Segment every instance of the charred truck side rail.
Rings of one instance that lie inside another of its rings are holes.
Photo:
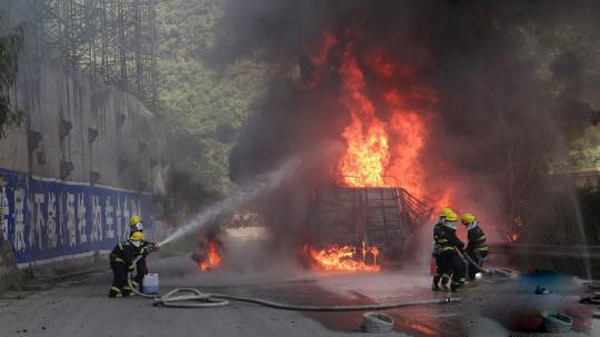
[[[314,191],[309,210],[308,225],[309,241],[312,246],[319,247],[333,244],[346,245],[353,245],[360,248],[364,242],[368,246],[377,246],[382,252],[384,257],[390,259],[398,259],[404,255],[408,242],[420,224],[428,218],[432,210],[422,201],[417,199],[404,189],[399,187],[347,187],[333,186]]]

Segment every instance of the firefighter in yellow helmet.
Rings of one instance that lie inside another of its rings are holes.
[[[109,297],[120,297],[133,295],[132,291],[128,284],[127,279],[128,272],[133,271],[134,267],[133,262],[136,256],[137,249],[136,244],[138,245],[142,238],[140,237],[141,233],[137,234],[133,233],[128,240],[118,243],[113,249],[109,257],[110,264],[113,274],[113,282],[109,292]]]
[[[144,240],[143,233],[142,231],[134,231],[132,235],[131,239],[135,239],[134,244],[136,247],[136,257],[141,256],[136,265],[136,274],[132,280],[132,285],[138,288],[139,291],[142,291],[142,283],[144,278],[148,273],[147,261],[146,258],[148,254],[158,249],[157,243]]]
[[[486,243],[487,237],[479,225],[475,217],[469,213],[464,213],[461,219],[462,224],[466,227],[468,234],[468,243],[464,254],[470,258],[467,260],[469,265],[468,272],[468,276],[470,280],[473,280],[486,260],[489,253],[489,248]],[[473,264],[473,262],[477,264],[477,266]]]
[[[456,228],[457,215],[451,208],[445,207],[440,212],[440,216],[438,222],[435,224],[433,232],[434,244],[433,254],[436,264],[436,270],[433,278],[432,287],[432,291],[446,291],[450,289],[446,286],[450,283],[453,273],[452,261],[448,259],[446,254],[447,248],[450,239],[446,238],[449,234],[447,228],[450,227]],[[455,239],[461,244],[460,240]]]
[[[432,256],[435,261],[436,266],[436,270],[433,279],[432,286],[432,290],[435,291],[445,290],[445,285],[449,280],[449,275],[445,274],[441,264],[440,257],[440,247],[435,240],[435,232],[438,231],[438,227],[442,226],[446,216],[450,215],[454,212],[450,208],[446,207],[441,209],[438,221],[434,226],[434,245],[433,249]],[[440,289],[440,282],[441,281],[442,286]]]
[[[137,265],[137,273],[132,282],[135,286],[139,286],[140,288],[144,277],[148,272],[146,257],[149,252],[158,249],[157,244],[152,242],[146,241],[142,239],[140,242],[139,253],[138,255],[144,255],[139,261]],[[130,231],[131,235],[138,233],[143,233],[144,230],[141,217],[137,215],[133,215],[129,220]]]
[[[127,281],[128,272],[133,272],[134,269],[137,269],[137,273],[132,280],[132,285],[140,288],[144,277],[147,273],[146,261],[145,257],[151,252],[158,249],[157,243],[145,241],[143,237],[143,232],[139,231],[134,231],[126,241],[118,243],[114,248],[109,256],[110,264],[113,274],[113,282],[109,292],[109,297],[114,297],[133,296],[134,294]],[[132,264],[139,255],[143,257],[137,261],[136,265]]]
[[[444,291],[448,290],[447,283],[450,281],[449,290],[457,293],[465,281],[465,266],[463,261],[457,251],[463,251],[464,245],[456,236],[458,216],[454,211],[448,208],[445,208],[441,210],[440,219],[434,228],[433,234],[434,242],[434,256],[436,260],[437,268],[433,279],[432,288],[433,291]]]

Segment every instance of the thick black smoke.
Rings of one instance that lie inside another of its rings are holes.
[[[327,29],[340,39],[351,43],[360,58],[381,48],[396,61],[413,69],[414,74],[408,82],[399,77],[383,84],[404,88],[419,86],[433,90],[439,98],[438,103],[427,108],[436,117],[429,120],[430,137],[421,159],[429,171],[427,185],[432,196],[443,191],[445,182],[455,186],[456,201],[461,210],[482,214],[486,221],[495,225],[498,238],[514,230],[516,216],[520,215],[531,223],[547,221],[545,209],[551,202],[548,186],[556,185],[555,178],[549,176],[550,164],[565,155],[565,140],[579,133],[588,121],[591,109],[578,98],[586,83],[583,78],[584,61],[565,51],[550,67],[551,76],[562,81],[567,88],[559,98],[555,97],[536,71],[536,64],[524,56],[519,29],[534,26],[541,30],[559,25],[572,25],[590,29],[589,36],[596,36],[600,31],[596,17],[600,4],[592,1],[414,1],[228,0],[215,59],[225,62],[256,54],[275,69],[282,69],[272,82],[271,89],[241,134],[230,159],[232,180],[239,182],[266,171],[291,156],[321,153],[330,143],[342,144],[341,133],[350,118],[334,106],[340,85],[335,60],[326,65],[331,69],[313,90],[303,90],[313,71],[307,59],[317,53],[323,32]],[[306,175],[297,179],[297,186],[288,186],[267,204],[267,220],[288,232],[301,227],[306,201],[312,188],[322,185],[337,158],[333,157],[308,170]],[[377,106],[378,82],[370,80],[376,75],[365,70],[366,82]],[[385,111],[377,110],[383,120],[387,118]],[[330,53],[340,53],[342,47],[336,47]],[[346,38],[351,30],[353,38]]]

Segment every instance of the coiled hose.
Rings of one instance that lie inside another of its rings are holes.
[[[459,302],[461,298],[450,297],[439,299],[434,299],[378,304],[339,306],[322,306],[294,305],[275,302],[252,297],[239,296],[223,294],[208,293],[204,293],[195,288],[177,288],[169,292],[163,296],[145,294],[139,291],[133,286],[131,275],[136,271],[135,267],[141,256],[133,261],[134,269],[128,275],[128,282],[129,286],[136,295],[154,300],[153,306],[157,306],[177,308],[208,308],[219,307],[229,305],[229,300],[253,303],[269,307],[286,310],[305,311],[352,311],[379,310],[402,307],[422,305],[439,304],[447,304]]]

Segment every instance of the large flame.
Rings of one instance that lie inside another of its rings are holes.
[[[207,254],[206,259],[202,260],[198,262],[198,266],[202,272],[208,271],[221,265],[221,257],[217,245],[213,239],[209,239],[207,246]]]
[[[339,55],[340,60],[339,73],[341,80],[341,87],[339,99],[342,108],[350,114],[350,122],[342,134],[345,141],[345,149],[339,161],[334,175],[339,185],[351,187],[401,187],[421,200],[426,199],[436,211],[451,204],[453,200],[454,188],[446,183],[443,187],[436,186],[434,194],[427,184],[439,179],[440,171],[434,177],[425,175],[433,169],[424,165],[423,151],[432,132],[429,127],[433,115],[427,108],[437,103],[438,99],[435,93],[427,88],[414,84],[415,72],[409,67],[399,63],[388,57],[382,49],[376,49],[362,57],[355,55],[352,43],[347,42]],[[331,53],[331,47],[342,43],[332,35],[331,31],[326,31],[323,36],[323,40],[319,57],[311,61],[319,67]],[[365,75],[365,70],[369,71],[369,83],[374,82],[379,90],[368,87]],[[406,83],[398,86],[401,81]],[[386,89],[379,89],[380,85]]]
[[[424,171],[420,161],[420,155],[426,141],[427,132],[425,116],[409,108],[409,101],[416,99],[430,99],[434,96],[425,90],[422,94],[415,90],[404,92],[396,88],[381,94],[389,120],[385,122],[376,115],[375,107],[368,95],[363,71],[352,52],[352,47],[349,43],[341,56],[341,66],[339,71],[342,79],[341,103],[350,113],[351,121],[342,134],[346,142],[346,149],[338,165],[339,181],[342,185],[354,187],[389,187],[399,185],[418,197],[425,197]],[[397,69],[403,69],[396,66],[380,52],[375,56],[368,57],[367,62],[377,74],[383,77],[391,77]]]
[[[354,246],[332,244],[319,250],[309,246],[304,247],[305,256],[309,258],[312,269],[321,271],[356,272],[379,272],[381,269],[378,259],[380,252],[378,248],[367,246],[363,241],[362,246],[359,250]]]
[[[389,163],[390,158],[388,140],[388,135],[385,129],[385,125],[375,116],[375,109],[365,92],[366,88],[363,74],[349,46],[343,54],[340,72],[342,76],[342,102],[345,108],[349,110],[351,118],[351,124],[343,131],[343,136],[346,140],[347,148],[339,164],[339,170],[341,174],[341,183],[348,186],[363,187],[385,186],[384,175],[385,169]]]

